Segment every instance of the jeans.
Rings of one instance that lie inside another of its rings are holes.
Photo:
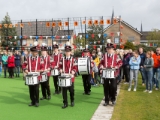
[[[18,75],[20,74],[20,66],[16,66],[15,69],[15,74]]]
[[[152,78],[153,78],[153,70],[147,71],[145,70],[146,90],[149,90],[150,89],[150,91],[152,91]],[[150,85],[148,86],[148,85]],[[148,88],[149,87],[149,88]]]
[[[8,66],[7,64],[3,64],[4,72],[4,77],[6,77]]]
[[[159,88],[159,85],[160,81],[159,83],[160,77],[160,68],[153,68],[153,74],[152,79],[153,85],[156,84],[156,88]]]
[[[140,68],[140,72],[142,77],[142,83],[145,83],[145,72],[144,68]]]
[[[132,85],[132,81],[134,77],[134,89],[138,88],[137,87],[138,73],[138,69],[130,69],[130,76],[129,87],[130,89]]]

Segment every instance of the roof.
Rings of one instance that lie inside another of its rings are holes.
[[[63,29],[58,26],[58,22],[60,22],[60,20],[57,20],[53,22],[56,22],[56,26],[54,27],[52,27],[52,21],[37,21],[37,36],[52,36],[52,29],[53,31],[53,35],[56,36],[62,36],[71,35],[73,34],[73,30],[60,30]],[[34,22],[27,21],[29,22],[23,22],[24,27],[22,29],[23,35],[28,36],[36,36],[36,24],[35,20]],[[19,36],[21,35],[21,28],[19,25],[16,29],[18,37]],[[48,27],[46,27],[46,22],[50,22],[50,26]],[[30,23],[30,25],[27,24]]]
[[[147,35],[148,37],[149,33],[153,32],[151,31],[146,31],[142,32],[143,36],[142,34],[141,40],[147,40]]]
[[[141,35],[142,35],[142,33],[132,26],[126,22],[122,20],[121,22],[136,32]],[[106,28],[103,30],[105,31],[114,25],[115,24],[112,24],[110,25]]]

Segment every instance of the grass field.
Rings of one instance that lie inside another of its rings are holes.
[[[80,76],[76,78],[75,87],[75,106],[73,107],[69,107],[65,109],[62,109],[61,106],[63,105],[62,100],[62,95],[53,95],[54,88],[52,78],[50,78],[50,86],[52,94],[52,97],[50,101],[46,100],[40,101],[40,105],[37,109],[37,107],[29,107],[28,105],[30,102],[28,88],[28,86],[25,86],[21,76],[21,78],[8,79],[10,78],[4,78],[2,77],[4,76],[0,77],[0,120],[52,120],[90,120],[90,119],[97,108],[99,104],[103,97],[103,93],[102,86],[98,87],[92,87],[92,91],[90,96],[84,95],[82,95],[83,91],[82,81]],[[40,92],[40,97],[42,97],[41,90]],[[69,93],[68,95],[68,99],[70,102]]]
[[[122,84],[121,83],[120,94],[118,95],[118,99],[113,113],[112,120],[160,120],[160,91],[157,91],[153,90],[153,93],[149,94],[150,93],[144,93],[143,91],[145,90],[145,86],[142,86],[141,82],[142,82],[141,78],[139,77],[138,85],[137,90],[136,92],[131,91],[129,92],[127,91],[128,87],[128,85]]]

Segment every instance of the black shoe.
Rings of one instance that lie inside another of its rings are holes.
[[[64,104],[64,106],[62,106],[62,109],[64,109],[68,107],[68,104]]]
[[[46,99],[46,97],[42,97],[42,98],[39,99],[42,100]]]
[[[58,94],[57,90],[54,94]]]
[[[17,73],[16,76],[17,78]]]
[[[105,106],[109,105],[108,101],[107,103],[104,103],[103,106]]]
[[[90,95],[90,92],[86,93],[84,91],[83,95]]]
[[[71,107],[75,106],[74,105],[74,102],[71,102]]]
[[[7,76],[3,77],[6,78],[6,77]]]
[[[39,103],[37,103],[36,102],[35,107],[38,107],[39,105]]]
[[[31,103],[27,106],[34,106],[36,104]]]
[[[59,91],[58,94],[61,94],[61,91]]]
[[[50,100],[51,98],[51,96],[47,96],[49,97],[46,99]]]
[[[19,75],[18,73],[18,77],[21,77]]]
[[[112,101],[112,105],[115,105],[117,103],[114,101]]]

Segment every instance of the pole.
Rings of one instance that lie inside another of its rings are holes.
[[[102,36],[102,42],[105,41],[103,40],[104,38],[103,38],[103,24],[102,24],[102,35],[101,36]],[[102,50],[104,52],[104,49],[103,49],[104,48],[102,44]],[[102,16],[102,20],[103,20],[103,16]],[[103,44],[103,43],[102,43]]]
[[[121,35],[121,27],[120,29],[121,25],[121,16],[119,16],[119,33],[120,31],[119,38],[119,47],[120,49],[120,45]]]
[[[37,35],[37,18],[36,20],[36,37]]]
[[[85,18],[85,49],[86,47],[86,16]],[[82,34],[83,34],[83,33],[82,32]]]
[[[69,36],[69,17],[68,19],[68,36]],[[68,37],[68,41],[69,41],[69,37]]]
[[[21,47],[21,55],[22,53],[22,42],[23,38],[22,37],[23,33],[22,29],[23,30],[21,26],[21,37],[20,41]],[[22,25],[22,21],[21,19],[21,23]]]

